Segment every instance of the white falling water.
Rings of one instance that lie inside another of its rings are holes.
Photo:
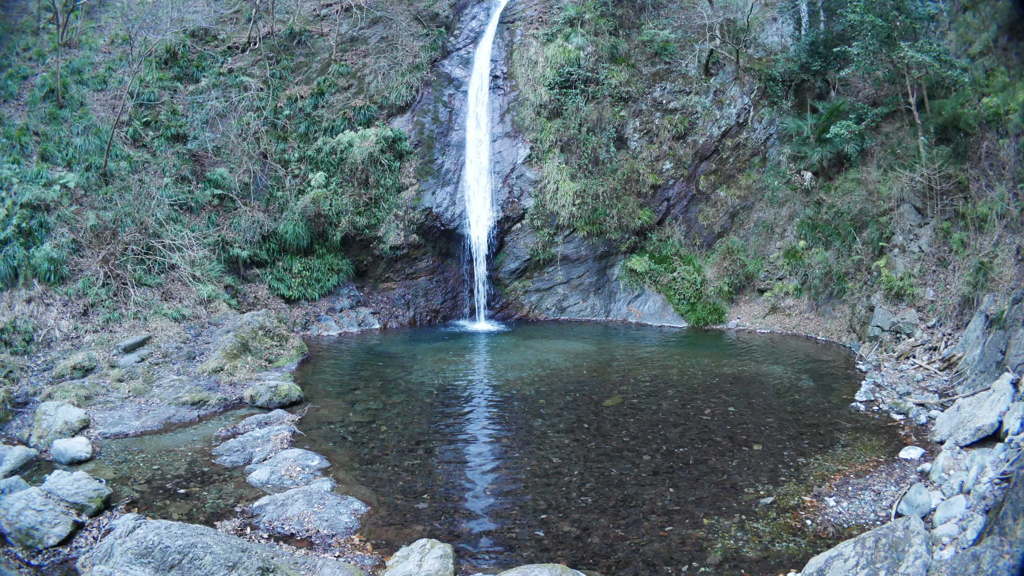
[[[474,330],[491,330],[500,327],[487,320],[488,275],[487,270],[488,245],[494,218],[491,154],[490,83],[491,58],[494,39],[501,13],[509,0],[498,0],[493,9],[486,28],[474,52],[472,70],[468,88],[463,179],[467,229],[472,254],[474,285],[474,316],[467,327]]]

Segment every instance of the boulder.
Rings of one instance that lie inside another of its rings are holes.
[[[383,576],[454,576],[455,570],[455,561],[454,550],[451,545],[432,539],[420,539],[398,550],[387,562],[387,566]]]
[[[161,520],[146,519],[136,514],[127,514],[111,523],[113,530],[80,557],[76,565],[82,576],[294,576],[300,574],[315,574],[319,576],[365,576],[361,570],[353,566],[336,560],[288,553],[277,547],[254,543],[204,526]]]
[[[915,461],[913,460],[919,460],[925,454],[925,450],[917,446],[906,446],[897,454],[900,459]]]
[[[897,508],[897,512],[901,515],[906,516],[915,516],[919,518],[925,517],[932,509],[932,498],[931,494],[923,483],[916,483],[908,490],[901,500]]]
[[[60,500],[81,513],[92,516],[103,510],[107,504],[111,491],[103,480],[95,478],[84,471],[69,472],[62,470],[55,470],[46,477],[41,487],[43,491]]]
[[[11,477],[0,480],[0,496],[9,494],[30,488],[29,484],[19,476],[11,476]]]
[[[52,372],[52,377],[56,380],[63,380],[83,378],[93,372],[98,367],[98,362],[95,354],[88,352],[80,352],[71,355],[56,365]]]
[[[580,572],[569,568],[563,565],[555,564],[535,564],[533,565],[525,565],[501,572],[498,576],[585,576]]]
[[[40,449],[48,449],[54,440],[74,436],[89,425],[90,421],[88,414],[83,410],[65,402],[57,401],[48,401],[40,404],[36,410],[29,440],[29,444]]]
[[[12,542],[25,547],[38,549],[56,546],[65,540],[81,524],[78,516],[70,509],[51,497],[40,488],[32,487],[5,495],[0,500],[0,530]]]
[[[359,518],[370,509],[367,505],[354,497],[332,493],[334,482],[325,478],[313,482],[309,485],[266,496],[255,502],[251,507],[255,524],[264,531],[275,534],[303,538],[346,538],[354,535],[359,528]]]
[[[275,366],[280,366],[300,359],[307,351],[305,344],[298,336],[294,335],[274,313],[268,310],[260,310],[247,313],[231,319],[224,324],[214,335],[215,341],[212,351],[200,367],[205,373],[225,375],[229,378],[260,371]]]
[[[962,494],[958,494],[938,504],[933,519],[933,523],[938,526],[959,520],[967,511],[967,498]]]
[[[12,474],[26,464],[32,461],[38,455],[38,451],[21,445],[10,445],[0,444],[0,478],[4,478]]]
[[[1018,401],[1012,403],[1003,416],[1000,431],[1000,437],[1004,439],[1024,433],[1024,401]]]
[[[125,369],[140,363],[144,361],[152,352],[148,349],[141,349],[134,352],[126,354],[117,359],[115,364],[117,368]]]
[[[260,382],[253,384],[246,389],[243,394],[244,401],[251,405],[262,408],[274,409],[292,405],[301,402],[304,398],[303,392],[299,386],[289,379],[280,379]]]
[[[889,576],[927,576],[930,560],[930,549],[929,534],[922,520],[915,516],[905,516],[840,544],[812,558],[803,569],[800,576],[876,576],[882,574]]]
[[[248,465],[262,461],[290,447],[293,435],[299,431],[294,427],[286,424],[256,429],[226,441],[214,448],[212,454],[216,463],[228,467]]]
[[[255,430],[272,426],[291,424],[298,420],[299,416],[290,413],[281,409],[277,409],[270,412],[257,414],[247,417],[235,425],[219,429],[214,437],[221,440],[235,437]]]
[[[990,435],[998,430],[1003,416],[1009,409],[1014,397],[1014,374],[1005,373],[992,384],[989,389],[970,396],[959,399],[936,419],[931,436],[934,441],[939,442],[949,441],[958,446],[966,446]]]
[[[67,438],[55,440],[51,445],[50,452],[53,459],[60,464],[65,465],[71,465],[76,464],[90,460],[93,456],[93,447],[89,439],[83,436],[77,436],[72,438]]]
[[[322,477],[321,470],[330,466],[329,460],[318,454],[308,450],[292,448],[283,451],[262,462],[250,465],[246,469],[248,483],[268,493],[278,493],[309,484]]]
[[[130,353],[146,345],[151,340],[152,335],[147,333],[133,336],[119,342],[116,347],[118,351],[123,354]]]

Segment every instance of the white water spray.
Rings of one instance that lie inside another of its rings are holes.
[[[468,88],[463,179],[463,188],[465,200],[467,231],[472,255],[474,283],[474,317],[466,326],[473,330],[492,330],[500,327],[487,320],[488,275],[487,270],[488,245],[494,218],[492,191],[490,93],[490,75],[493,43],[501,13],[509,0],[498,0],[493,8],[486,28],[474,52],[472,70]]]

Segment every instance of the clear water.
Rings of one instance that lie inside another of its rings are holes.
[[[387,553],[422,536],[454,543],[463,563],[483,570],[551,560],[606,574],[683,574],[687,565],[706,562],[705,520],[753,511],[749,495],[800,476],[803,461],[834,448],[841,433],[852,428],[885,436],[882,427],[847,410],[860,377],[847,350],[799,338],[752,334],[577,323],[522,324],[506,332],[477,333],[440,329],[402,330],[311,341],[311,354],[296,373],[313,407],[301,422],[305,444],[329,456],[343,488],[373,505],[362,535]],[[794,558],[779,567],[777,558],[743,567],[770,573],[800,565],[805,558]],[[716,573],[738,573],[721,564]]]
[[[492,47],[501,14],[508,0],[495,0],[487,25],[474,51],[472,68],[467,93],[467,106],[463,179],[463,189],[466,211],[466,231],[471,249],[474,281],[474,315],[469,327],[475,331],[487,331],[499,328],[486,317],[488,286],[487,259],[489,254],[489,241],[494,219],[491,146],[490,78]]]

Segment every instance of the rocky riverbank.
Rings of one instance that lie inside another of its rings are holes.
[[[70,573],[72,564],[83,574],[159,573],[159,566],[179,565],[179,574],[199,574],[211,568],[226,574],[270,573],[387,574],[454,574],[455,557],[446,544],[420,540],[386,560],[358,538],[359,519],[369,508],[365,502],[336,490],[330,462],[321,455],[291,445],[299,430],[301,414],[280,409],[302,401],[302,392],[290,378],[290,368],[306,349],[282,316],[265,310],[217,318],[204,327],[165,334],[141,333],[92,344],[71,354],[59,349],[38,358],[29,389],[18,390],[23,403],[5,429],[8,439],[2,453],[4,514],[0,526],[13,545],[4,550],[8,570],[17,574],[34,566],[46,573]],[[968,567],[993,576],[1011,573],[1021,565],[1022,507],[1021,449],[1024,431],[1020,374],[1024,342],[1024,292],[1003,305],[988,298],[962,334],[895,319],[908,313],[877,312],[872,320],[872,341],[861,346],[860,366],[868,374],[850,409],[873,412],[906,431],[908,447],[879,464],[845,473],[812,490],[800,512],[810,527],[834,530],[874,528],[814,558],[800,574],[960,574]],[[120,502],[107,512],[110,490],[100,478],[58,468],[34,487],[17,475],[41,458],[68,469],[102,451],[105,439],[161,429],[245,404],[270,410],[241,420],[217,432],[212,464],[230,468],[264,494],[215,528],[131,515]],[[330,319],[341,332],[371,327],[338,322],[340,312],[371,319],[375,313],[350,292],[334,311],[325,311],[309,325],[318,334]],[[574,574],[563,567],[544,566],[521,569],[513,574]],[[53,391],[96,391],[78,396],[55,396]],[[729,329],[744,327],[738,320]]]

